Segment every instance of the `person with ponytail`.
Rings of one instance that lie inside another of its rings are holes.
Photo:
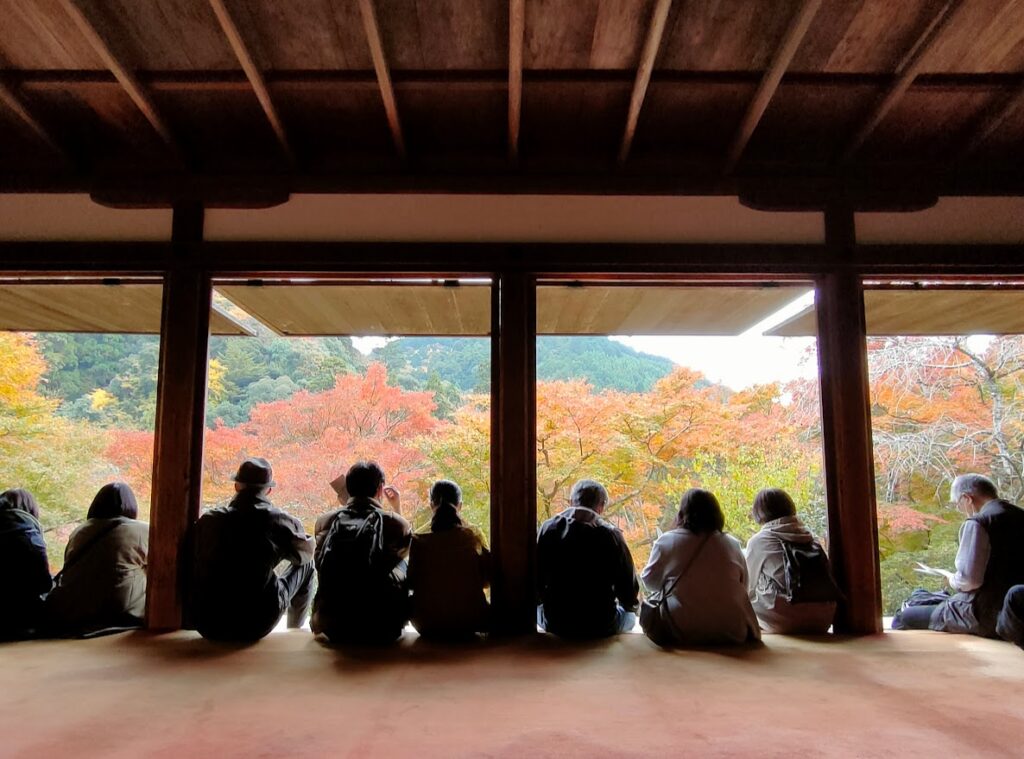
[[[408,581],[411,592],[412,622],[422,637],[464,640],[488,629],[489,606],[483,590],[489,585],[489,553],[479,531],[463,523],[460,514],[462,507],[462,494],[458,484],[448,480],[438,480],[430,489],[432,516],[429,530],[414,535],[410,552]]]

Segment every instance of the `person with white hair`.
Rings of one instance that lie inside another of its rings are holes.
[[[893,629],[922,629],[996,637],[998,617],[1010,588],[1024,582],[1024,510],[999,498],[995,484],[987,477],[974,473],[957,476],[951,486],[950,503],[967,518],[960,529],[959,547],[955,561],[955,571],[937,569],[920,564],[917,571],[946,578],[952,593],[935,594],[916,589],[893,621]]]
[[[538,595],[538,624],[545,630],[561,637],[578,638],[603,637],[629,631],[635,626],[639,597],[639,582],[629,549],[620,530],[601,517],[609,501],[607,490],[599,483],[589,478],[575,482],[570,492],[570,507],[544,522],[538,533],[537,560]]]

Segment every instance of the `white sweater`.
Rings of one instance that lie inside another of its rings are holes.
[[[699,644],[738,643],[760,639],[760,629],[747,593],[747,568],[740,544],[733,536],[718,532],[705,536],[678,527],[663,534],[655,543],[647,566],[642,573],[642,580],[650,592],[659,592],[678,577],[706,537],[707,543],[674,588],[667,602],[670,617],[678,642]]]

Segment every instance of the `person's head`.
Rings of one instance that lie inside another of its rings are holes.
[[[461,489],[455,482],[448,480],[438,480],[432,486],[429,493],[431,508],[435,510],[440,507],[446,505],[451,507],[457,511],[461,509],[462,505],[462,493]]]
[[[717,498],[709,491],[697,488],[691,488],[682,495],[678,513],[675,523],[675,527],[682,528],[694,533],[707,533],[724,530],[724,517]]]
[[[592,479],[581,479],[574,484],[570,492],[570,506],[590,509],[598,513],[602,513],[607,504],[609,499],[607,491],[604,486]]]
[[[87,514],[87,519],[112,519],[121,517],[136,519],[138,515],[138,506],[136,498],[132,490],[125,482],[113,482],[101,487],[92,501]]]
[[[786,491],[778,488],[766,488],[758,492],[754,499],[752,510],[752,514],[756,522],[762,525],[768,522],[785,517],[796,515],[796,506],[792,499]]]
[[[37,519],[39,518],[39,509],[37,501],[29,491],[20,488],[16,489],[10,489],[0,494],[0,509],[10,509],[19,510],[27,513]]]
[[[978,512],[987,502],[998,498],[997,488],[990,479],[979,474],[971,473],[957,476],[951,485],[950,500],[956,509],[965,515],[970,516]]]
[[[244,491],[253,492],[260,494],[269,493],[275,485],[272,467],[267,459],[260,457],[249,457],[242,462],[234,477],[235,490],[240,493]]]
[[[429,495],[432,510],[431,531],[437,532],[461,526],[462,522],[459,515],[462,505],[462,496],[461,489],[455,482],[448,480],[439,480],[432,485]]]
[[[350,497],[357,498],[377,498],[381,497],[385,481],[385,475],[381,467],[375,461],[360,461],[351,466],[345,477],[345,485]]]

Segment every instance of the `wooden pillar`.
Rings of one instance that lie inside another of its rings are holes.
[[[536,334],[536,294],[534,277],[525,271],[502,271],[495,278],[492,291],[492,328],[491,535],[494,566],[492,597],[496,631],[505,634],[522,634],[536,631],[535,560],[536,531],[536,393],[535,370]]]
[[[172,239],[174,254],[172,266],[165,274],[157,398],[147,595],[147,628],[157,630],[172,630],[181,627],[182,599],[181,595],[186,534],[199,514],[211,301],[210,277],[200,267],[197,254],[191,244],[202,241],[203,207],[197,204],[174,207]]]
[[[829,526],[830,551],[838,582],[846,597],[837,614],[835,632],[870,635],[881,631],[881,594],[863,292],[859,275],[842,264],[855,256],[855,239],[852,210],[847,206],[831,206],[826,211],[826,245],[837,266],[819,280],[816,295],[818,354],[820,373],[824,456]]]

